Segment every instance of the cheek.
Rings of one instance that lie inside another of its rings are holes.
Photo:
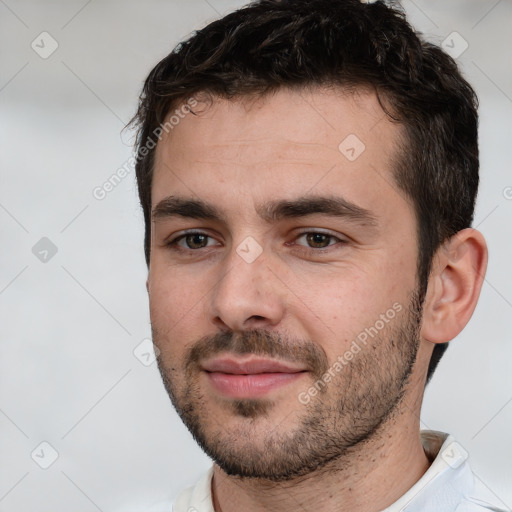
[[[394,315],[397,304],[404,306],[409,302],[403,283],[396,283],[389,271],[381,273],[355,272],[334,275],[324,279],[316,278],[315,283],[304,281],[296,295],[301,300],[294,300],[290,306],[292,315],[301,322],[301,326],[309,339],[322,346],[329,360],[333,361],[347,350],[355,339],[367,329],[381,323],[381,316],[390,312]]]
[[[157,272],[152,269],[149,281],[149,303],[151,323],[154,331],[155,343],[162,352],[183,352],[188,344],[204,334],[201,330],[201,320],[204,316],[204,302],[207,298],[206,289],[198,279],[191,279],[173,271]]]
[[[185,294],[180,291],[181,284],[170,279],[158,277],[154,279],[150,280],[150,289],[149,298],[151,318],[152,322],[160,326],[168,329],[173,327],[181,319],[185,316],[186,309],[188,301],[185,296],[184,300],[177,300],[181,297]]]
[[[345,345],[350,343],[352,334],[363,321],[361,318],[367,310],[364,303],[368,303],[369,293],[361,279],[357,279],[354,274],[347,269],[337,269],[328,271],[309,273],[293,274],[295,279],[286,281],[290,291],[288,295],[287,306],[287,314],[292,324],[292,331],[312,341],[324,350],[329,360],[336,358]]]

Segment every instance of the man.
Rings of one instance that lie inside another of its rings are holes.
[[[466,451],[450,436],[434,431],[420,432],[419,418],[424,389],[447,345],[466,325],[476,306],[487,263],[487,249],[482,235],[471,227],[478,180],[476,97],[450,57],[415,34],[400,11],[379,2],[367,4],[354,0],[261,0],[208,25],[183,43],[157,65],[146,80],[135,121],[138,125],[137,179],[146,225],[145,247],[152,328],[162,378],[174,406],[201,447],[214,461],[213,467],[196,486],[179,495],[174,512],[301,510],[374,512],[384,510],[462,512],[500,509],[486,504],[466,460]]]

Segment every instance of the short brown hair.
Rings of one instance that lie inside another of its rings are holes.
[[[391,120],[404,125],[406,140],[395,163],[394,176],[397,185],[411,200],[417,217],[419,246],[418,275],[421,300],[425,295],[433,257],[437,249],[448,239],[472,223],[478,185],[477,98],[472,88],[462,76],[453,59],[436,46],[424,40],[410,27],[401,8],[386,5],[383,1],[364,3],[359,0],[260,0],[211,23],[180,44],[151,71],[145,82],[136,115],[130,123],[137,126],[136,178],[145,221],[145,255],[148,266],[150,259],[151,212],[151,187],[155,148],[148,151],[146,144],[162,124],[172,108],[195,94],[204,93],[228,99],[253,94],[266,94],[280,88],[335,85],[345,88],[372,87]],[[428,373],[430,378],[447,345],[435,346]]]

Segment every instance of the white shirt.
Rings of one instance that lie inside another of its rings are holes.
[[[482,512],[486,511],[507,512],[511,511],[483,500],[489,498],[484,487],[474,476],[467,461],[467,452],[449,435],[433,431],[422,431],[421,436],[424,449],[432,464],[420,480],[393,504],[381,512]],[[214,512],[211,493],[212,467],[199,481],[195,486],[182,491],[174,503],[173,512]]]

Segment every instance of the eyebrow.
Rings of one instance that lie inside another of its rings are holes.
[[[261,218],[268,223],[274,223],[283,219],[300,218],[316,214],[345,218],[350,221],[363,225],[377,226],[377,219],[372,212],[338,196],[324,196],[310,195],[291,200],[275,200],[257,206],[256,211]],[[226,224],[228,220],[217,207],[204,201],[176,196],[168,196],[160,201],[153,209],[152,214],[153,220],[165,219],[178,216],[179,217],[217,221]]]

